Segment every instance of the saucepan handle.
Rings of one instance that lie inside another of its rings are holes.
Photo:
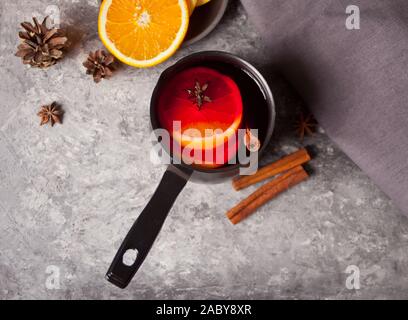
[[[140,267],[151,248],[166,218],[176,199],[186,184],[192,174],[192,170],[179,166],[170,165],[166,171],[160,183],[151,199],[130,230],[120,247],[106,275],[107,280],[119,287],[123,289],[127,286]]]

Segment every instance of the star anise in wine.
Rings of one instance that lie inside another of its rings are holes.
[[[315,131],[317,125],[317,121],[315,119],[311,113],[310,115],[310,113],[306,115],[302,112],[300,115],[299,119],[296,124],[296,131],[298,134],[301,141],[303,142],[304,140],[305,135],[312,135]]]
[[[61,124],[61,118],[63,113],[62,111],[56,102],[54,102],[50,105],[46,105],[41,107],[41,109],[38,113],[37,115],[41,118],[41,122],[40,124],[41,126],[46,124],[50,122],[51,126],[54,126],[55,122]]]
[[[201,110],[201,108],[205,102],[209,103],[212,102],[211,98],[206,95],[205,92],[208,88],[208,83],[201,85],[196,79],[195,85],[193,89],[188,89],[186,90],[188,94],[190,99],[198,106],[199,110]]]

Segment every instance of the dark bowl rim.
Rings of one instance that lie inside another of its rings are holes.
[[[217,1],[222,1],[221,7],[215,16],[210,24],[200,33],[194,37],[183,42],[182,46],[186,47],[191,45],[201,40],[207,36],[215,29],[222,19],[225,14],[226,11],[228,6],[229,0],[219,0]]]

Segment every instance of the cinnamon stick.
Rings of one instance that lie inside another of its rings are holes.
[[[227,216],[234,225],[251,215],[254,211],[283,192],[305,180],[309,177],[307,173],[302,166],[298,166],[289,170],[280,176],[274,179],[261,187],[247,198],[242,201],[236,206],[227,212]]]
[[[271,164],[264,167],[259,170],[253,175],[247,176],[243,176],[233,180],[233,186],[236,191],[241,190],[266,179],[274,176],[301,165],[310,161],[311,158],[306,149],[303,148]]]

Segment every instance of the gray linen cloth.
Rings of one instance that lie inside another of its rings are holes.
[[[250,18],[257,27],[270,53],[271,64],[280,71],[301,95],[314,115],[330,137],[361,169],[365,171],[380,188],[391,197],[404,213],[408,216],[408,0],[242,0]],[[359,6],[361,16],[360,30],[347,30],[346,25],[346,8],[351,4]]]

